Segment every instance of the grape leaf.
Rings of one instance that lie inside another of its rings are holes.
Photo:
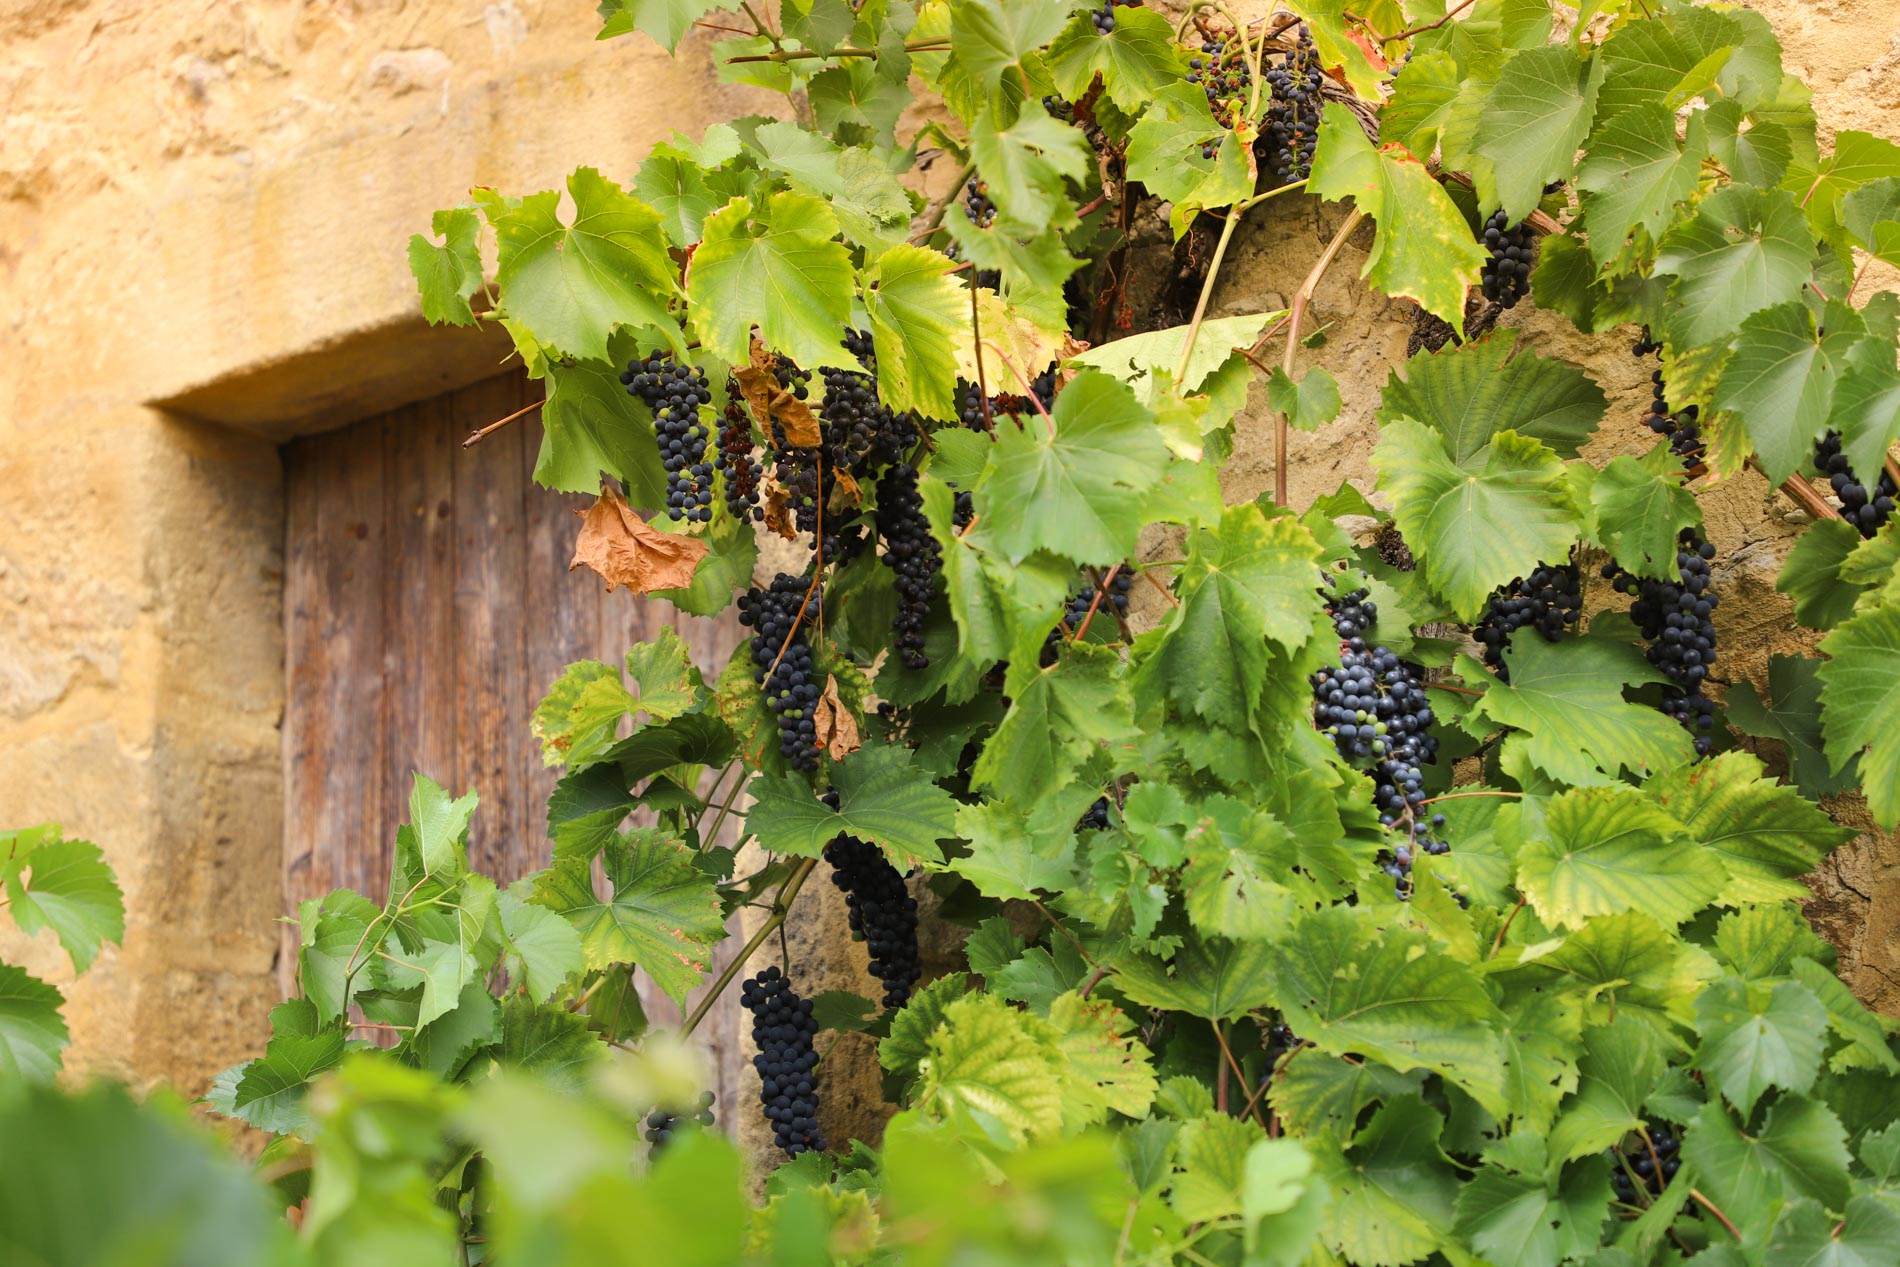
[[[501,1019],[501,1045],[495,1056],[504,1064],[536,1072],[549,1083],[578,1092],[585,1084],[582,1074],[604,1057],[605,1050],[582,1016],[559,1004],[537,1003],[521,995],[511,994],[504,1004]]]
[[[1532,763],[1556,779],[1575,786],[1601,782],[1626,767],[1636,772],[1666,770],[1691,759],[1690,739],[1681,727],[1652,708],[1624,700],[1622,685],[1657,680],[1657,676],[1632,647],[1593,637],[1551,644],[1539,639],[1514,640],[1504,655],[1511,681],[1491,684],[1477,707],[1489,719],[1524,732],[1507,740],[1507,745],[1521,748]]]
[[[679,1005],[708,968],[708,947],[724,935],[722,913],[712,879],[693,864],[689,850],[653,831],[624,834],[606,846],[601,855],[611,895],[604,899],[596,895],[591,880],[591,859],[561,859],[536,879],[532,901],[566,918],[580,935],[586,966],[592,970],[630,962],[650,973],[655,983]]]
[[[1560,1164],[1613,1146],[1627,1133],[1644,1127],[1643,1106],[1664,1074],[1665,1066],[1657,1039],[1645,1020],[1627,1013],[1610,1024],[1591,1028],[1584,1036],[1575,1094],[1564,1101],[1563,1112],[1548,1136],[1551,1160]]]
[[[1053,1136],[1062,1126],[1062,1090],[1068,1074],[1063,1060],[1032,1018],[991,995],[968,995],[945,1005],[942,1022],[927,1039],[928,1058],[920,1064],[917,1098],[929,1111],[947,1120],[973,1119],[986,1134],[993,1131],[1020,1147],[1030,1137]]]
[[[1164,373],[1171,374],[1179,361],[1189,327],[1178,326],[1125,336],[1088,349],[1070,358],[1073,363],[1092,366],[1132,385]],[[1212,319],[1202,322],[1191,357],[1178,383],[1184,391],[1202,391],[1211,375],[1238,358],[1234,348],[1250,346],[1267,326],[1285,316],[1284,310]]]
[[[1734,1220],[1743,1236],[1759,1240],[1779,1214],[1785,1198],[1796,1192],[1844,1188],[1849,1157],[1843,1127],[1827,1106],[1797,1097],[1782,1097],[1771,1107],[1760,1130],[1744,1133],[1743,1126],[1717,1101],[1711,1100],[1695,1118],[1684,1138],[1682,1157],[1687,1166],[1693,1167],[1708,1196]]]
[[[1434,1251],[1450,1245],[1459,1180],[1444,1159],[1438,1143],[1444,1130],[1444,1117],[1413,1095],[1384,1103],[1353,1140],[1350,1150],[1308,1144],[1315,1157],[1317,1171],[1334,1193],[1325,1215],[1326,1241],[1347,1260],[1365,1267],[1398,1267],[1421,1260]]]
[[[63,999],[58,989],[11,965],[0,962],[0,1075],[13,1082],[50,1083],[61,1068],[61,1051],[69,1044],[69,1032],[60,1012]]]
[[[1540,830],[1526,833],[1519,848],[1517,884],[1547,926],[1578,929],[1593,917],[1636,909],[1668,927],[1682,923],[1717,895],[1727,881],[1727,871],[1712,853],[1691,843],[1679,822],[1639,792],[1622,785],[1570,789],[1549,800]],[[1499,815],[1501,824],[1512,811],[1509,807]]]
[[[735,7],[733,0],[601,0],[596,8],[603,20],[603,27],[596,37],[603,40],[638,30],[672,51],[697,20],[715,10]]]
[[[1561,1263],[1590,1257],[1600,1245],[1600,1228],[1609,1214],[1612,1194],[1607,1163],[1599,1158],[1588,1164],[1565,1168],[1560,1182],[1552,1182],[1536,1169],[1514,1174],[1492,1163],[1482,1166],[1458,1194],[1456,1229],[1487,1262],[1510,1262],[1520,1267],[1556,1267]]]
[[[368,931],[383,909],[350,889],[339,889],[321,898],[302,902],[299,912],[301,939],[298,963],[298,979],[304,995],[318,1008],[320,1019],[327,1022],[345,1013],[358,992],[368,987],[370,974],[363,966],[368,960],[361,952],[368,943]]]
[[[708,352],[735,366],[749,363],[752,327],[770,348],[784,352],[808,371],[824,366],[858,367],[842,348],[842,333],[850,317],[853,277],[848,249],[834,239],[839,230],[837,217],[824,201],[786,189],[772,195],[763,208],[746,198],[735,198],[705,219],[703,240],[693,255],[686,280],[694,330]]]
[[[1167,15],[1145,7],[1116,9],[1114,30],[1105,36],[1096,31],[1087,15],[1078,14],[1048,48],[1048,62],[1059,92],[1072,101],[1081,97],[1097,74],[1101,76],[1106,96],[1130,115],[1140,112],[1157,92],[1186,75],[1173,38],[1173,27]]]
[[[1089,152],[1079,132],[1039,110],[1026,111],[1006,128],[990,113],[979,119],[973,129],[971,151],[998,213],[994,228],[1011,236],[1032,237],[1052,227],[1062,227],[1074,222],[1074,210],[1067,193],[1067,180],[1080,180],[1088,170]]]
[[[1126,738],[1134,726],[1128,683],[1118,675],[1120,660],[1114,652],[1084,643],[1071,643],[1053,666],[1038,668],[1034,659],[1013,661],[1005,689],[1012,705],[972,768],[971,781],[1002,797],[1028,805],[1066,786],[1101,747]]]
[[[498,895],[498,908],[503,931],[506,966],[511,978],[536,1002],[546,1002],[568,977],[582,970],[585,952],[574,926],[546,907],[526,903],[506,890]]]
[[[1173,610],[1156,653],[1144,664],[1144,672],[1158,675],[1171,699],[1230,729],[1244,729],[1260,696],[1270,658],[1269,640],[1291,653],[1308,641],[1322,600],[1314,584],[1322,551],[1305,527],[1290,517],[1267,518],[1258,506],[1248,503],[1226,508],[1218,527],[1197,529],[1189,535],[1187,560],[1177,580],[1178,606]]]
[[[1000,98],[1005,75],[1020,75],[1031,56],[1061,32],[1068,14],[1062,6],[1042,3],[1037,0],[963,0],[949,7],[949,38],[957,65],[977,83],[986,98]]]
[[[409,265],[418,285],[424,318],[432,324],[473,325],[476,319],[469,301],[481,287],[483,270],[479,247],[480,220],[473,208],[463,207],[433,212],[431,231],[445,240],[439,247],[422,234],[411,235],[408,248]]]
[[[609,336],[617,326],[672,330],[665,299],[677,293],[676,270],[666,254],[659,213],[589,167],[575,170],[567,186],[576,208],[571,226],[558,221],[558,191],[538,192],[503,210],[487,211],[499,241],[498,279],[508,314],[544,346],[597,362],[607,359]]]
[[[1346,0],[1298,0],[1287,7],[1304,18],[1321,66],[1328,71],[1338,68],[1344,80],[1362,100],[1377,99],[1383,84],[1382,66],[1376,68],[1354,24],[1349,28]],[[1353,16],[1379,17],[1376,7],[1353,5]],[[1400,29],[1404,24],[1400,20],[1387,29]]]
[[[944,271],[951,265],[941,252],[901,244],[884,253],[866,273],[864,299],[876,348],[878,395],[883,404],[895,411],[914,410],[931,418],[952,419],[957,416],[955,400],[956,359],[952,348],[967,322],[967,294]]]
[[[706,216],[723,205],[724,198],[714,191],[699,163],[681,146],[662,142],[649,151],[636,176],[634,187],[639,196],[660,214],[663,228],[673,245],[683,247],[698,242]]]
[[[1561,457],[1574,459],[1597,428],[1608,408],[1604,392],[1582,368],[1542,356],[1530,347],[1519,348],[1518,331],[1502,330],[1487,337],[1432,353],[1422,351],[1407,360],[1403,380],[1395,370],[1387,381],[1377,417],[1382,424],[1404,416],[1426,424],[1441,433],[1454,461],[1463,468],[1482,456],[1498,432],[1507,430],[1540,440]]]
[[[1431,939],[1415,929],[1381,928],[1365,908],[1324,907],[1295,918],[1275,948],[1273,986],[1281,1012],[1299,1036],[1331,1054],[1367,1056],[1402,1072],[1423,1066],[1464,1089],[1495,1115],[1506,1112],[1497,1025],[1502,1018],[1472,967],[1432,948]]]
[[[1823,519],[1810,524],[1790,551],[1775,584],[1777,592],[1788,594],[1794,603],[1796,618],[1810,628],[1827,630],[1852,617],[1864,589],[1841,580],[1842,566],[1863,542],[1857,529],[1840,519]]]
[[[1843,453],[1848,457],[1851,471],[1872,473],[1880,469],[1891,446],[1900,439],[1900,377],[1891,365],[1850,360],[1835,388],[1826,429],[1841,433]]]
[[[873,252],[896,246],[911,213],[911,202],[886,163],[861,146],[840,146],[817,133],[788,122],[764,123],[752,135],[749,147],[767,167],[785,173],[797,191],[822,200],[836,218],[846,239]]]
[[[1800,166],[1790,172],[1781,189],[1799,195],[1800,206],[1806,208],[1808,219],[1820,236],[1828,236],[1841,222],[1845,196],[1873,182],[1900,176],[1900,143],[1862,131],[1847,129],[1835,134],[1833,154],[1811,169]]]
[[[1854,312],[1839,305],[1829,305],[1822,334],[1805,304],[1796,300],[1757,313],[1744,322],[1716,387],[1714,407],[1739,416],[1771,482],[1779,484],[1812,460],[1814,444],[1829,419],[1834,388],[1844,356],[1865,336],[1865,327]]]
[[[1810,990],[1827,1010],[1830,1028],[1848,1044],[1829,1058],[1831,1069],[1858,1068],[1876,1069],[1891,1075],[1900,1075],[1900,1061],[1891,1052],[1888,1035],[1894,1024],[1866,1008],[1832,970],[1811,958],[1794,958],[1788,966],[1789,973]],[[1799,948],[1801,953],[1827,954],[1827,945],[1814,935],[1797,915],[1788,920],[1805,940]],[[1787,912],[1787,907],[1773,908]]]
[[[1144,951],[1125,956],[1116,966],[1116,983],[1127,998],[1146,1007],[1184,1012],[1209,1019],[1228,1019],[1274,1001],[1277,990],[1271,969],[1276,953],[1264,942],[1230,940],[1189,931],[1170,961]]]
[[[658,452],[652,414],[626,392],[612,363],[581,361],[563,365],[549,364],[545,371],[547,397],[541,413],[543,436],[534,472],[536,483],[556,491],[598,494],[603,472],[625,481],[631,504],[652,509],[665,505],[666,476]],[[622,333],[610,340],[610,354],[618,364],[638,353],[634,339]]]
[[[1476,284],[1486,253],[1474,240],[1466,221],[1423,163],[1400,148],[1375,149],[1350,111],[1340,104],[1328,102],[1323,115],[1307,191],[1336,202],[1351,196],[1357,208],[1375,220],[1378,232],[1360,276],[1389,296],[1411,298],[1442,320],[1462,322],[1466,290]]]
[[[880,845],[898,866],[907,868],[918,860],[943,861],[937,841],[955,836],[955,803],[948,793],[913,770],[914,753],[898,745],[875,745],[860,749],[832,767],[832,787],[841,802],[835,811],[817,799],[803,777],[759,775],[750,787],[754,803],[746,818],[746,829],[766,851],[816,858],[836,835],[847,834]]]
[[[1443,50],[1415,51],[1404,64],[1392,84],[1393,94],[1381,111],[1381,139],[1397,143],[1414,154],[1432,154],[1457,113],[1464,87],[1455,59]]]
[[[1339,413],[1341,402],[1337,381],[1324,367],[1314,366],[1296,382],[1279,367],[1275,368],[1267,383],[1269,403],[1274,410],[1286,416],[1290,426],[1299,431],[1312,431],[1332,421]]]
[[[87,841],[55,839],[42,842],[25,859],[26,874],[23,879],[19,865],[0,866],[10,903],[9,910],[20,931],[30,937],[45,928],[52,928],[71,960],[75,974],[85,972],[95,960],[104,941],[122,944],[125,926],[124,897],[99,847]]]
[[[942,1023],[949,1005],[963,995],[969,986],[969,974],[953,971],[921,987],[892,1019],[889,1032],[878,1044],[878,1062],[887,1072],[907,1078],[914,1076],[920,1063],[929,1054],[928,1039]]]
[[[1735,333],[1749,316],[1795,298],[1812,270],[1813,246],[1806,222],[1789,194],[1732,185],[1723,187],[1702,202],[1694,219],[1680,223],[1666,234],[1659,246],[1654,272],[1673,277],[1667,333],[1669,343],[1677,347],[1708,345]]]
[[[338,1067],[345,1051],[346,1028],[343,1019],[320,1022],[315,1006],[306,1000],[291,999],[271,1011],[272,1035],[262,1056],[245,1064],[237,1076],[228,1112],[255,1127],[277,1134],[294,1134],[308,1139],[315,1125],[305,1103],[310,1083],[319,1074]]]
[[[1889,264],[1900,265],[1900,176],[1889,176],[1871,182],[1856,189],[1844,197],[1842,205],[1843,220],[1848,230],[1865,250]]]
[[[1705,1076],[1746,1117],[1770,1086],[1799,1094],[1807,1092],[1819,1072],[1828,1022],[1826,1009],[1805,986],[1793,981],[1752,984],[1728,977],[1701,994],[1696,1003],[1696,1028],[1702,1039],[1695,1060]]]
[[[1698,841],[1718,856],[1731,877],[1717,900],[1724,904],[1805,900],[1810,894],[1798,878],[1812,871],[1829,851],[1853,838],[1853,832],[1836,826],[1824,811],[1788,787],[1764,777],[1760,759],[1741,751],[1730,751],[1705,762],[1683,766],[1649,780],[1644,789]]]
[[[1483,207],[1502,206],[1511,225],[1521,223],[1539,203],[1546,182],[1572,176],[1576,153],[1589,133],[1598,93],[1606,74],[1603,58],[1579,59],[1573,49],[1561,46],[1519,51],[1507,61],[1488,94],[1478,122],[1473,150],[1488,162],[1474,171]],[[1462,314],[1445,318],[1455,322]]]
[[[1805,1200],[1792,1204],[1776,1224],[1763,1261],[1819,1267],[1880,1267],[1892,1258],[1893,1246],[1900,1241],[1900,1215],[1886,1198],[1864,1192],[1846,1200],[1844,1217],[1837,1219],[1817,1201]]]
[[[1064,1064],[1063,1113],[1065,1130],[1075,1130],[1106,1120],[1111,1112],[1138,1119],[1146,1115],[1158,1088],[1150,1055],[1134,1035],[1135,1023],[1115,1005],[1102,998],[1085,999],[1072,990],[1057,997],[1048,1008],[1048,1019],[1058,1034],[1052,1045]]]
[[[1254,1144],[1266,1142],[1257,1124],[1247,1119],[1208,1114],[1184,1123],[1177,1142],[1177,1172],[1170,1194],[1170,1206],[1182,1219],[1198,1222],[1234,1217],[1241,1212],[1247,1157]]]
[[[1411,419],[1398,419],[1383,426],[1372,460],[1382,489],[1391,495],[1394,521],[1418,553],[1426,577],[1462,619],[1476,619],[1493,591],[1513,578],[1528,575],[1538,564],[1565,559],[1581,528],[1557,457],[1537,440],[1508,431],[1498,432],[1477,469],[1462,469],[1453,462],[1439,434]]]
[[[421,863],[427,874],[440,877],[445,872],[452,874],[466,870],[465,848],[468,827],[480,799],[472,789],[459,798],[453,798],[435,781],[418,772],[414,774],[408,806],[408,821],[415,829]]]
[[[1676,205],[1696,193],[1703,161],[1708,155],[1707,127],[1700,114],[1692,116],[1685,144],[1677,146],[1675,120],[1661,103],[1651,100],[1599,120],[1588,141],[1588,155],[1575,177],[1584,210],[1590,256],[1599,267],[1609,265],[1625,248],[1629,236],[1640,227],[1652,240],[1664,230]]]
[[[1768,682],[1772,703],[1764,703],[1751,682],[1743,681],[1731,686],[1725,701],[1731,723],[1747,734],[1781,741],[1788,748],[1790,772],[1803,795],[1812,798],[1835,794],[1858,785],[1858,759],[1850,759],[1839,774],[1832,773],[1824,749],[1820,701],[1822,686],[1818,671],[1823,661],[1809,657],[1774,655],[1768,661]]]
[[[1595,535],[1617,563],[1636,576],[1678,579],[1678,534],[1682,528],[1701,525],[1701,514],[1695,496],[1684,486],[1686,475],[1682,463],[1663,442],[1641,457],[1619,455],[1598,472],[1590,491],[1590,503],[1598,526]]]
[[[1050,421],[1031,419],[1023,427],[1001,427],[976,493],[978,502],[1011,506],[1010,515],[990,518],[995,541],[1014,564],[1043,549],[1087,565],[1109,566],[1129,555],[1144,521],[1140,496],[1160,482],[1168,451],[1151,413],[1140,405],[1129,388],[1097,370],[1084,369],[1058,393]]]
[[[1230,205],[1252,194],[1253,181],[1236,136],[1213,117],[1205,91],[1193,84],[1177,81],[1160,88],[1129,134],[1126,160],[1128,177],[1142,182],[1150,192],[1180,208],[1197,209]],[[1212,158],[1203,153],[1204,145],[1219,144]]]
[[[1888,829],[1900,823],[1900,728],[1891,723],[1900,705],[1900,605],[1888,604],[1871,608],[1829,633],[1819,648],[1831,658],[1817,670],[1822,683],[1821,716],[1826,752],[1833,772],[1838,773],[1858,754],[1865,753],[1861,765],[1861,777],[1873,818]]]

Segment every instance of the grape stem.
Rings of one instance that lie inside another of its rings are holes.
[[[814,49],[777,49],[771,53],[733,56],[724,60],[728,64],[771,62],[782,63],[794,60],[836,57],[840,58],[857,57],[877,58],[883,51],[875,48],[841,47],[826,52]],[[950,44],[942,39],[908,42],[903,45],[903,52],[932,52],[949,51]],[[768,39],[772,38],[770,31],[763,31]]]
[[[520,409],[495,422],[474,430],[462,443],[462,447],[469,448],[481,442],[489,435],[547,403],[543,400],[535,402]]]
[[[1121,569],[1122,564],[1118,562],[1110,570],[1095,589],[1094,597],[1083,619],[1071,637],[1071,642],[1079,642],[1084,637],[1093,618],[1096,614],[1107,589]]]
[[[1413,27],[1392,35],[1380,35],[1375,32],[1367,31],[1378,43],[1388,43],[1440,28],[1466,9],[1471,7],[1475,0],[1462,0],[1459,4],[1447,11],[1444,16],[1434,21]]]
[[[1221,1026],[1217,1019],[1211,1022],[1225,1060],[1219,1071],[1221,1076],[1217,1079],[1218,1106],[1224,1113],[1227,1108],[1227,1086],[1226,1071],[1230,1066],[1243,1087],[1246,1081],[1244,1071],[1235,1057]],[[1258,1111],[1257,1103],[1250,1097],[1249,1106],[1264,1132],[1266,1124]]]
[[[1181,390],[1181,381],[1187,370],[1230,241],[1246,211],[1281,194],[1306,188],[1305,180],[1282,185],[1238,202],[1228,208],[1220,235],[1198,298],[1174,373],[1174,383],[1177,391]]]
[[[1351,233],[1366,214],[1356,206],[1354,210],[1346,217],[1296,293],[1289,310],[1288,326],[1281,369],[1288,378],[1292,377],[1293,361],[1305,312],[1321,279]],[[1288,418],[1280,412],[1276,418],[1275,451],[1275,504],[1283,507],[1288,504],[1287,462],[1288,452]],[[1257,342],[1253,350],[1257,354],[1262,348]]]
[[[909,236],[907,240],[914,244],[928,237],[940,227],[950,206],[977,170],[973,161],[964,165],[956,175],[946,192],[926,209],[919,225]]]
[[[773,902],[772,913],[721,973],[684,1022],[681,1031],[682,1037],[691,1035],[709,1011],[713,1004],[762,944],[784,924],[792,903],[818,861],[815,857],[801,860],[781,886]]]
[[[1729,1233],[1739,1242],[1744,1239],[1734,1223],[1711,1201],[1698,1190],[1691,1188],[1689,1196],[1718,1219]]]
[[[1500,949],[1505,936],[1517,913],[1523,909],[1527,900],[1521,895],[1518,901],[1504,921],[1494,939],[1490,957],[1494,957]]]

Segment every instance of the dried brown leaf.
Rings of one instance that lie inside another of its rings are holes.
[[[706,542],[690,536],[665,534],[652,527],[630,508],[619,491],[608,483],[592,507],[579,512],[583,520],[569,570],[585,565],[598,573],[606,581],[608,592],[622,584],[638,595],[657,590],[683,588],[691,584],[698,565],[710,550]]]
[[[823,746],[832,760],[837,761],[862,747],[857,721],[841,698],[835,675],[828,675],[826,686],[815,706],[813,715],[817,744]]]
[[[772,433],[772,421],[778,421],[788,445],[800,447],[816,447],[822,439],[818,421],[807,404],[780,383],[775,372],[776,357],[755,339],[750,364],[735,371],[733,376],[761,429],[769,437]]]
[[[796,540],[798,536],[790,509],[790,494],[775,478],[764,481],[762,503],[763,521],[767,528],[788,540]]]
[[[862,492],[859,484],[848,470],[841,469],[833,469],[836,490],[854,506],[862,506]]]

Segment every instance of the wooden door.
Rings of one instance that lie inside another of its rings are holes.
[[[540,399],[541,386],[516,373],[289,444],[284,450],[287,496],[284,898],[291,914],[304,899],[346,886],[380,902],[385,894],[394,834],[404,817],[412,771],[422,771],[457,795],[473,786],[481,797],[470,835],[470,863],[502,884],[547,863],[545,801],[560,771],[545,767],[529,726],[531,712],[566,664],[582,658],[619,662],[629,644],[678,627],[709,679],[720,670],[742,634],[732,610],[716,620],[686,616],[664,603],[609,593],[590,571],[567,572],[584,496],[555,494],[530,480],[541,431],[532,416],[497,430],[469,450],[460,444],[471,431]],[[700,1028],[722,1055],[721,1099],[729,1106],[739,1013],[722,1005]],[[655,1020],[677,1015],[668,1003],[641,991]],[[279,965],[287,987],[294,972],[294,952]]]

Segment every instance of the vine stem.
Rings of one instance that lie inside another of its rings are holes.
[[[1356,206],[1354,210],[1346,217],[1296,293],[1289,310],[1288,327],[1281,367],[1284,374],[1291,379],[1294,355],[1306,309],[1320,281],[1349,236],[1366,214]],[[1283,507],[1288,504],[1287,464],[1289,436],[1289,424],[1286,414],[1280,411],[1276,416],[1275,439],[1275,504]],[[1260,351],[1260,344],[1255,344],[1254,352]]]
[[[1139,574],[1153,586],[1171,606],[1177,609],[1180,605],[1179,601],[1166,586],[1150,572],[1142,569]]]
[[[817,863],[817,858],[803,858],[782,885],[774,901],[771,915],[721,973],[684,1022],[681,1031],[682,1036],[691,1035],[707,1014],[714,1003],[761,945],[784,924],[793,901]]]
[[[1055,429],[1052,416],[1036,394],[1030,381],[1023,372],[993,340],[983,339],[979,341],[988,345],[991,350],[1012,374],[1023,389],[1024,396],[1043,418],[1048,427],[1051,439],[1055,438]],[[986,399],[984,409],[988,419],[988,407]]]
[[[1739,1242],[1743,1240],[1742,1235],[1727,1215],[1698,1190],[1691,1188],[1689,1196],[1718,1219],[1729,1233]]]
[[[1099,609],[1103,597],[1123,566],[1119,562],[1114,565],[1096,588],[1094,598],[1084,618],[1072,636],[1070,642],[1078,642],[1084,637],[1093,618]]]
[[[1458,694],[1476,697],[1484,695],[1484,691],[1442,683],[1428,681],[1424,685],[1430,689],[1436,689]]]
[[[725,59],[727,64],[770,62],[784,63],[788,61],[836,57],[863,57],[874,58],[881,55],[881,50],[873,48],[841,47],[826,52],[813,49],[777,50],[772,53],[741,55]],[[951,45],[944,39],[907,42],[902,46],[905,52],[926,52],[949,51]]]
[[[1195,347],[1228,246],[1242,218],[1253,207],[1283,193],[1305,188],[1305,180],[1286,184],[1236,203],[1229,209],[1197,301],[1174,373],[1174,383],[1178,391]]]
[[[1420,802],[1420,806],[1433,804],[1440,801],[1478,797],[1522,798],[1524,793],[1500,790],[1484,790],[1480,791],[1455,792],[1447,793],[1428,798]]]
[[[717,815],[714,820],[712,829],[701,838],[702,847],[715,840],[740,791],[748,784],[749,778],[741,776],[730,787]]]
[[[1407,38],[1442,27],[1466,9],[1471,7],[1475,0],[1462,0],[1455,7],[1447,11],[1444,16],[1434,21],[1404,30],[1394,35],[1381,36],[1374,32],[1369,32],[1380,44]]]
[[[1500,927],[1493,943],[1489,957],[1495,957],[1501,947],[1504,938],[1517,913],[1523,909],[1527,900],[1521,896],[1518,901]]]
[[[1098,967],[1097,962],[1066,927],[1038,898],[1034,903],[1036,908],[1067,941],[1074,947],[1084,960],[1093,967]]]
[[[489,435],[547,403],[543,400],[526,406],[495,422],[474,430],[462,443],[462,447],[469,448],[481,442]]]
[[[1218,1081],[1217,1088],[1220,1093],[1220,1107],[1224,1112],[1226,1108],[1226,1069],[1230,1066],[1243,1089],[1246,1081],[1244,1071],[1235,1057],[1219,1022],[1215,1020],[1212,1025],[1226,1062],[1221,1068],[1222,1077]],[[1254,1115],[1264,1132],[1266,1125],[1251,1097],[1249,1103],[1253,1107]]]
[[[941,226],[949,207],[956,199],[976,170],[976,164],[972,161],[962,167],[945,193],[928,207],[923,215],[920,226],[913,230],[907,239],[909,243],[915,244],[932,234]]]

